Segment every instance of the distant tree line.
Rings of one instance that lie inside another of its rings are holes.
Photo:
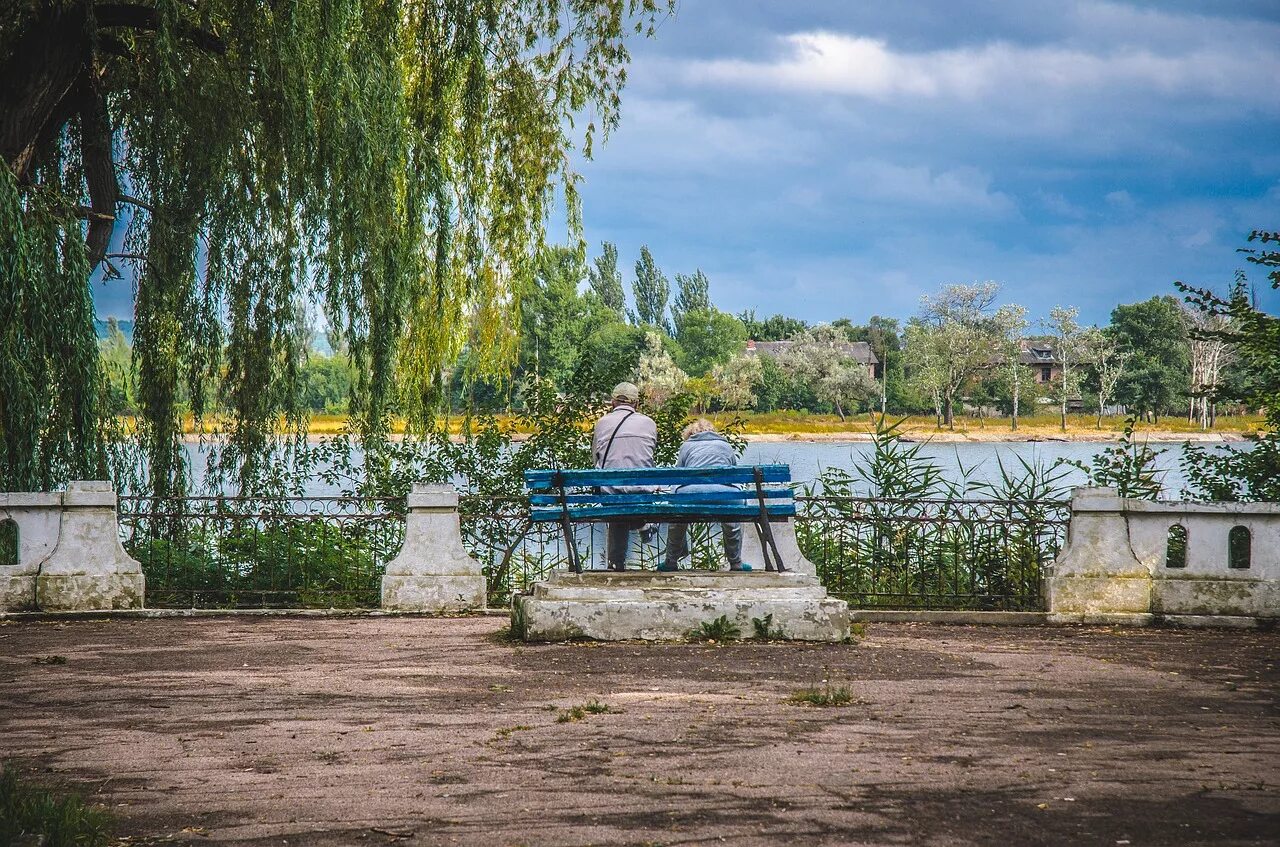
[[[501,379],[484,375],[465,349],[454,369],[439,375],[440,401],[454,411],[498,411],[520,407],[522,387],[531,376],[564,390],[599,390],[623,378],[637,381],[654,403],[683,392],[693,396],[696,410],[744,409],[848,414],[871,410],[935,415],[940,426],[952,425],[958,413],[1006,416],[1014,429],[1030,408],[1052,408],[1066,424],[1067,411],[1089,411],[1099,416],[1119,410],[1153,421],[1180,413],[1208,428],[1224,402],[1237,409],[1249,407],[1250,363],[1238,355],[1230,335],[1240,327],[1247,282],[1242,272],[1222,302],[1236,306],[1208,310],[1167,295],[1114,307],[1107,327],[1081,326],[1075,308],[1056,306],[1043,321],[1032,323],[1022,305],[998,305],[998,284],[947,285],[922,299],[918,312],[902,325],[896,318],[872,315],[862,324],[843,317],[821,325],[779,313],[762,319],[752,310],[733,315],[715,306],[709,277],[700,269],[667,275],[646,245],[634,262],[629,297],[617,247],[606,241],[593,259],[566,247],[550,247],[539,255],[529,284],[518,293],[518,352],[513,370]],[[340,333],[332,333],[323,345],[305,344],[311,351],[298,371],[300,402],[314,413],[346,413],[355,377]],[[133,411],[134,389],[128,342],[113,323],[100,347],[110,386],[110,401],[119,414]],[[850,342],[866,342],[879,364],[873,370],[849,355]],[[747,342],[791,341],[782,353],[765,355],[747,351]],[[1048,359],[1028,359],[1030,350],[1048,351]]]

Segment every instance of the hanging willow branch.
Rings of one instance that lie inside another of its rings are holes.
[[[0,400],[5,453],[0,480],[8,488],[46,485],[101,462],[101,423],[88,275],[109,253],[128,256],[137,286],[135,342],[142,438],[153,492],[181,492],[186,483],[180,439],[183,414],[226,420],[225,460],[246,490],[257,486],[280,419],[298,432],[305,422],[295,399],[307,303],[321,303],[330,326],[341,332],[358,375],[354,409],[365,435],[379,435],[393,412],[425,427],[441,372],[466,344],[481,371],[501,372],[513,356],[518,297],[542,242],[548,205],[559,187],[577,221],[575,182],[567,154],[578,143],[589,156],[594,134],[616,125],[630,33],[649,29],[669,0],[152,0],[134,3],[34,0],[0,12],[0,154],[7,166],[0,187],[0,280],[9,310],[0,319],[0,372],[34,351],[42,364],[19,363]],[[569,133],[580,112],[593,115],[579,137]],[[60,363],[51,358],[68,343],[75,353]],[[55,446],[71,457],[60,464],[48,458]]]

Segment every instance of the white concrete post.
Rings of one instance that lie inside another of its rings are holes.
[[[62,495],[58,492],[0,492],[0,521],[13,521],[18,531],[18,558],[15,564],[0,566],[0,611],[22,611],[34,609],[36,600],[36,577],[40,564],[56,547],[59,532],[62,502]]]
[[[142,608],[144,600],[144,579],[140,563],[129,556],[120,544],[116,506],[116,495],[107,481],[72,481],[62,496],[62,511],[57,543],[53,551],[39,566],[39,574],[36,579],[36,601],[39,609],[45,611],[73,611]]]
[[[1124,501],[1115,489],[1079,487],[1073,491],[1068,545],[1053,564],[1047,583],[1048,612],[1052,618],[1067,620],[1127,622],[1140,623],[1150,617],[1153,579],[1150,567],[1138,559],[1131,545]]]
[[[382,582],[382,608],[404,611],[447,611],[483,608],[486,600],[486,583],[481,564],[469,555],[462,542],[458,510],[458,494],[452,486],[416,485],[408,496],[405,535],[401,553],[388,564]]]

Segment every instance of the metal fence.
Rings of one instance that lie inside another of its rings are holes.
[[[399,553],[404,533],[404,498],[305,497],[260,499],[224,497],[150,498],[125,496],[119,500],[121,536],[127,551],[143,564],[150,607],[377,607],[385,564]],[[817,565],[820,578],[831,593],[859,607],[953,609],[1040,609],[1042,570],[1064,543],[1070,508],[1066,502],[896,501],[846,497],[799,497],[796,533],[803,553]],[[500,607],[554,570],[567,567],[567,556],[559,525],[529,523],[527,499],[463,495],[458,503],[464,544],[486,569],[489,604]],[[718,525],[690,526],[693,567],[704,569],[722,568]],[[586,567],[604,567],[604,525],[584,524],[575,528],[574,541]],[[666,539],[663,527],[650,534],[632,533],[632,559],[651,569],[660,561]]]
[[[1043,608],[1042,579],[1044,570],[1064,544],[1071,509],[1066,501],[922,500],[895,500],[851,497],[801,497],[796,522],[797,539],[804,554],[816,564],[819,576],[830,593],[862,608],[1010,610],[1038,610]]]
[[[122,496],[119,500],[120,537],[127,551],[142,563],[146,584],[146,601],[148,606],[194,608],[219,607],[376,607],[380,600],[380,581],[387,562],[399,552],[404,535],[403,498],[296,497],[284,498],[193,497],[158,498]]]

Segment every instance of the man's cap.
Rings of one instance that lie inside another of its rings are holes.
[[[634,384],[630,382],[621,382],[614,387],[611,393],[611,398],[616,401],[623,401],[631,403],[639,402],[640,394],[638,387]]]

